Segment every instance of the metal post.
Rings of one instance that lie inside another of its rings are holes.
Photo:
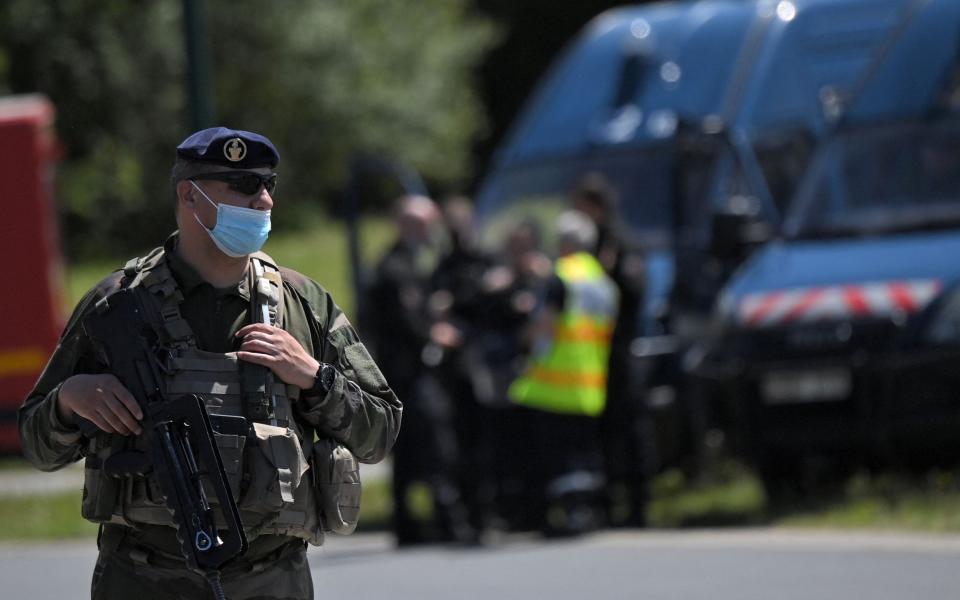
[[[192,131],[196,131],[213,125],[215,118],[213,107],[212,80],[212,73],[206,23],[206,0],[183,0],[183,18],[186,46],[188,102]]]
[[[360,322],[365,314],[365,302],[364,293],[366,288],[361,253],[361,237],[359,225],[360,217],[360,194],[359,189],[361,177],[361,160],[355,156],[351,163],[349,179],[347,186],[342,196],[342,204],[341,208],[346,227],[348,250],[350,261],[351,281],[354,293],[354,319],[362,326],[367,325]]]

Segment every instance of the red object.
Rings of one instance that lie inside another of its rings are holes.
[[[19,449],[16,422],[16,411],[32,387],[56,344],[63,326],[63,280],[55,213],[52,198],[53,167],[57,158],[57,143],[53,128],[55,109],[44,96],[31,95],[0,98],[0,203],[6,217],[0,221],[0,246],[3,263],[0,267],[3,283],[0,287],[0,388],[0,452],[10,453]]]

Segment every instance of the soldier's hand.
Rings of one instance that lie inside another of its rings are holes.
[[[285,330],[268,324],[256,323],[244,327],[235,334],[242,340],[240,350],[236,353],[239,359],[268,367],[280,379],[286,383],[298,386],[302,389],[307,389],[313,386],[316,374],[320,364],[311,354],[307,352],[293,336]]]
[[[58,413],[66,423],[75,423],[75,416],[79,416],[92,422],[102,431],[124,435],[139,434],[143,431],[139,421],[143,419],[143,413],[129,390],[112,374],[82,374],[72,376],[63,382],[58,395]]]

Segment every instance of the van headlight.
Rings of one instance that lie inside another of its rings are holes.
[[[960,289],[954,288],[940,304],[934,307],[932,315],[924,328],[923,340],[938,345],[960,345]]]
[[[726,291],[723,291],[716,302],[711,317],[708,330],[711,335],[718,337],[725,334],[727,330],[736,326],[736,322],[738,303],[738,299],[732,294]]]

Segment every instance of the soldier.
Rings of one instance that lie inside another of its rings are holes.
[[[92,598],[204,598],[210,594],[203,577],[187,569],[169,514],[158,496],[156,476],[146,473],[122,478],[121,494],[99,498],[105,476],[97,468],[111,448],[143,448],[143,412],[129,391],[100,359],[80,323],[100,300],[120,288],[129,288],[157,311],[148,310],[162,344],[162,385],[166,390],[198,392],[210,414],[242,416],[252,425],[248,436],[216,435],[217,443],[228,468],[249,543],[247,553],[223,567],[223,586],[229,598],[313,598],[312,580],[306,557],[306,543],[322,544],[324,529],[317,516],[317,497],[306,471],[316,435],[343,443],[361,462],[378,462],[389,452],[398,432],[403,408],[344,314],[321,285],[294,271],[279,267],[260,251],[270,229],[279,156],[273,144],[262,135],[219,127],[195,132],[178,146],[172,175],[177,229],[161,247],[101,280],[79,303],[41,377],[19,411],[19,432],[24,453],[38,469],[54,470],[87,456],[83,515],[100,524],[99,555],[92,582]],[[78,417],[94,423],[103,433],[88,438],[78,430]],[[250,375],[258,370],[275,383],[267,388]],[[255,315],[270,312],[265,323]]]

